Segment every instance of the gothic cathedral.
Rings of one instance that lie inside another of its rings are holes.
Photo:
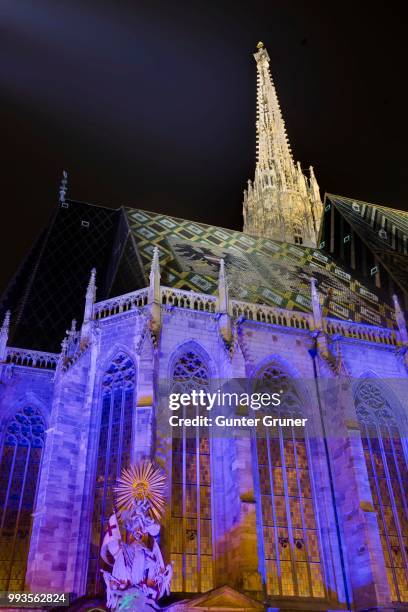
[[[262,42],[255,53],[257,76],[257,158],[254,180],[248,182],[243,201],[243,233],[135,208],[112,209],[68,199],[66,174],[51,218],[14,277],[0,303],[3,322],[0,337],[0,591],[18,591],[71,593],[72,609],[85,610],[105,605],[100,547],[114,503],[113,489],[122,469],[149,457],[166,471],[166,510],[159,539],[165,562],[173,564],[171,594],[158,602],[164,610],[397,610],[408,609],[408,335],[404,314],[408,306],[408,213],[328,193],[322,201],[312,166],[306,173],[293,158],[270,69],[270,58]],[[262,436],[250,428],[235,435],[197,429],[194,436],[170,431],[159,405],[170,393],[213,388],[228,380],[243,380],[249,389],[282,389],[284,402],[271,412],[307,419],[305,427],[267,428]]]

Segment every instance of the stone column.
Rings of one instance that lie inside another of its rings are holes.
[[[325,417],[328,436],[328,445],[334,481],[335,494],[339,520],[339,528],[343,540],[351,590],[352,606],[357,610],[385,608],[391,607],[391,600],[377,520],[372,499],[359,426],[356,416],[350,380],[344,376],[332,381],[325,395],[326,404]]]
[[[47,432],[33,523],[26,578],[27,589],[34,592],[68,592],[73,590],[72,571],[67,581],[70,559],[75,557],[71,544],[73,535],[78,528],[80,517],[77,504],[79,497],[84,494],[82,487],[78,485],[78,475],[85,470],[86,448],[84,441],[84,432],[89,425],[90,412],[86,407],[86,394],[91,364],[90,351],[80,357],[79,361],[66,372],[60,371],[56,375],[54,395],[49,428]]]
[[[138,366],[137,393],[134,410],[132,441],[132,463],[138,463],[142,458],[151,457],[153,451],[153,420],[155,397],[155,375],[156,349],[153,343],[153,337],[147,332],[145,335],[139,350],[140,357]],[[138,335],[139,339],[143,332],[142,330]]]
[[[239,431],[235,437],[227,431],[219,434],[213,441],[213,465],[218,467],[213,468],[215,505],[214,509],[216,525],[216,559],[223,559],[222,567],[217,567],[219,586],[224,582],[255,597],[262,597],[263,587],[259,569],[260,563],[258,545],[258,538],[262,537],[258,532],[253,457],[250,432]],[[237,345],[230,362],[225,364],[223,371],[224,378],[246,379],[245,358]]]

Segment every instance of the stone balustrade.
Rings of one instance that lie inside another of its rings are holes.
[[[315,327],[312,313],[288,310],[273,306],[253,303],[232,299],[230,303],[232,316],[237,319],[242,318],[253,321],[292,328],[312,331]],[[399,344],[399,333],[395,330],[332,318],[324,318],[324,331],[331,336],[339,336],[394,346]],[[218,296],[169,287],[160,286],[161,306],[179,308],[216,314],[218,303]],[[94,304],[94,319],[101,319],[146,306],[148,302],[148,287],[143,289]]]
[[[93,315],[95,319],[101,319],[132,310],[143,307],[143,306],[147,305],[148,295],[148,288],[144,288],[137,291],[128,293],[123,295],[100,302],[94,304]]]
[[[191,291],[188,291],[161,286],[161,301],[162,305],[189,309],[207,312],[211,313],[215,313],[218,299],[217,296]]]
[[[396,346],[399,342],[399,334],[397,331],[385,328],[358,323],[350,321],[345,321],[332,318],[324,318],[324,331],[330,335],[338,335],[347,338],[352,338],[371,342],[391,345]]]
[[[235,300],[232,300],[232,315],[237,318],[244,317],[245,319],[282,326],[309,330],[313,329],[313,317],[311,314],[295,311],[291,311],[263,304],[258,304]]]
[[[47,370],[55,370],[57,366],[59,358],[59,354],[42,352],[38,351],[9,347],[6,350],[6,357],[5,362],[10,364]]]

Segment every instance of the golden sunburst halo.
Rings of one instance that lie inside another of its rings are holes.
[[[134,506],[136,502],[142,502],[147,501],[149,506],[148,513],[154,520],[159,521],[165,506],[165,501],[163,493],[166,477],[164,472],[160,467],[148,460],[144,460],[138,464],[123,469],[114,489],[117,511],[121,513],[126,510],[131,510]]]

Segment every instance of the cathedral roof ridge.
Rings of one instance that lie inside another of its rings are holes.
[[[400,214],[405,217],[406,215],[408,218],[408,211],[377,203],[369,202],[368,201],[350,197],[339,194],[335,194],[330,192],[325,192],[325,198],[340,198],[343,202],[352,204],[355,203],[362,204],[367,206],[374,207],[381,209],[385,211],[389,211],[395,213]]]
[[[234,229],[221,226],[216,226],[212,224],[204,222],[177,216],[172,214],[143,209],[144,208],[135,208],[128,206],[124,206],[124,210],[135,211],[139,211],[142,213],[159,215],[161,216],[170,218],[179,221],[183,222],[188,221],[188,222],[205,226],[209,228],[213,228],[215,227],[222,230],[228,231],[232,231],[241,233],[246,234],[241,230]]]
[[[65,198],[64,203],[71,204],[78,204],[101,209],[110,210],[116,212],[117,212],[123,207],[121,206],[114,208],[115,207],[100,204],[96,204],[91,202],[69,198]]]

